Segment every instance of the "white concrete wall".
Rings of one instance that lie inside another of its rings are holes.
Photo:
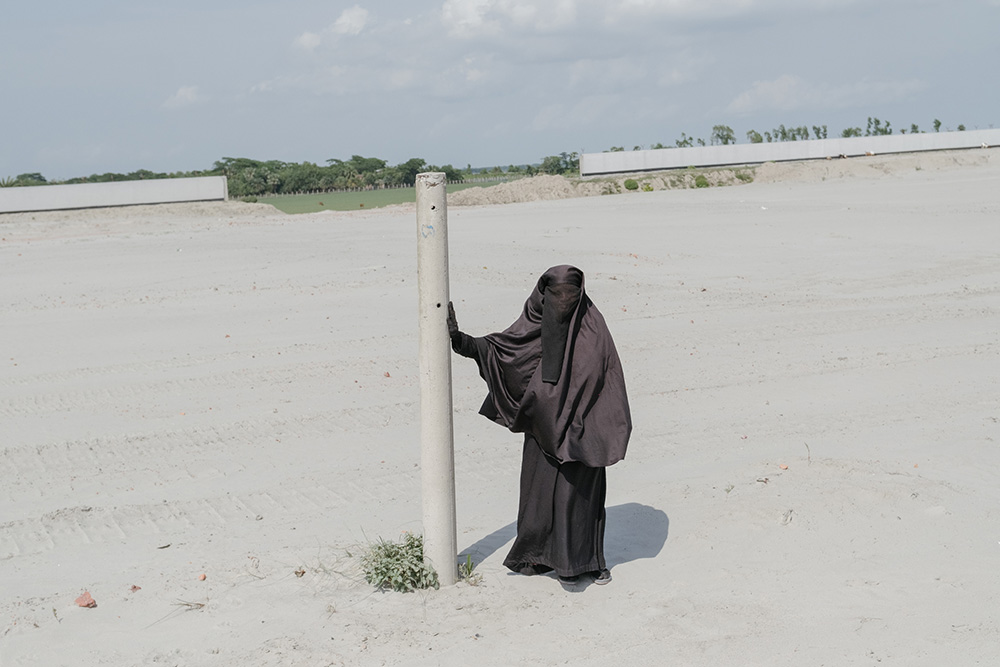
[[[684,148],[675,148],[639,151],[626,151],[582,154],[580,158],[580,171],[583,176],[662,170],[678,168],[752,164],[774,161],[784,161],[873,154],[898,153],[980,147],[984,144],[994,146],[1000,144],[1000,129],[947,132],[814,140]]]
[[[147,204],[218,200],[228,200],[228,189],[225,175],[204,177],[146,180],[64,185],[49,185],[0,188],[0,213],[72,209]]]

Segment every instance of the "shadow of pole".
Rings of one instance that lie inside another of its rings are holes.
[[[663,547],[669,534],[669,517],[661,510],[637,503],[626,503],[606,508],[605,549],[605,558],[609,567],[640,559],[657,557]],[[492,532],[460,552],[462,563],[467,555],[471,555],[474,567],[480,564],[516,537],[516,523],[512,522]]]
[[[465,562],[465,558],[467,554],[471,555],[474,566],[477,566],[505,545],[516,537],[516,522],[512,522],[498,529],[466,548],[460,551],[460,562]]]

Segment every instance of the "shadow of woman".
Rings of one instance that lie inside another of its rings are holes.
[[[609,568],[633,560],[656,557],[663,548],[669,532],[669,517],[661,510],[637,503],[627,503],[606,508],[605,558]],[[492,532],[460,552],[460,562],[464,563],[467,556],[471,555],[473,565],[477,566],[516,537],[516,523],[512,522]]]
[[[661,551],[668,537],[669,529],[669,519],[665,512],[640,503],[626,503],[606,509],[605,558],[609,568],[635,560],[656,557]]]

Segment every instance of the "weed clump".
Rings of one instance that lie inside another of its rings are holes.
[[[460,562],[458,566],[459,578],[471,586],[475,586],[482,582],[482,574],[478,572],[475,572],[475,564],[473,563],[471,554],[467,554],[466,559],[464,563]]]
[[[707,178],[704,174],[698,174],[695,179],[695,184],[696,188],[706,188],[710,186],[710,183]]]
[[[406,533],[400,542],[388,542],[380,538],[378,542],[371,545],[363,555],[361,561],[366,580],[380,590],[388,589],[399,592],[409,592],[418,589],[435,588],[439,586],[437,573],[423,561],[423,541],[422,536]]]
[[[626,189],[631,191],[638,190],[639,186],[638,182],[634,179],[629,178],[624,181],[624,186]]]

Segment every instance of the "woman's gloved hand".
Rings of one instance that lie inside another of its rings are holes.
[[[453,346],[457,345],[461,343],[461,335],[455,314],[453,303],[449,301],[448,305],[447,324],[448,330]]]

